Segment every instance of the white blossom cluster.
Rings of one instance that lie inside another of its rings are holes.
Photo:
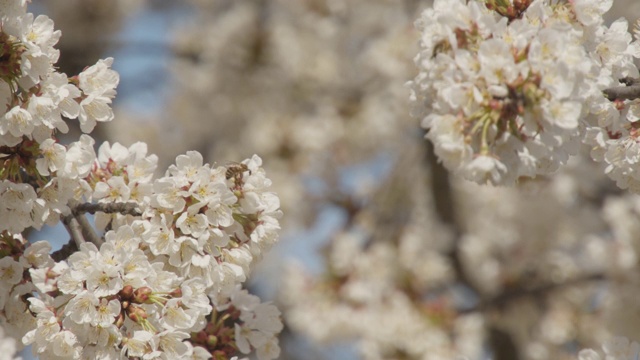
[[[618,360],[637,359],[640,355],[640,344],[635,341],[631,341],[625,337],[613,337],[602,344],[602,349],[604,353],[604,357],[599,353],[592,349],[584,349],[579,352],[578,356],[578,360]]]
[[[286,274],[281,299],[286,308],[285,314],[290,328],[308,336],[316,343],[354,340],[361,358],[370,360],[395,359],[404,357],[429,360],[450,359],[463,359],[456,356],[464,355],[471,359],[479,358],[483,344],[483,329],[486,320],[478,314],[457,315],[453,310],[453,301],[439,292],[455,277],[451,263],[443,251],[450,246],[452,235],[444,225],[437,222],[435,213],[430,207],[431,199],[421,186],[426,181],[424,172],[412,168],[402,172],[396,179],[399,183],[384,184],[392,194],[400,188],[409,188],[410,198],[402,198],[403,206],[413,210],[406,225],[399,228],[386,224],[377,228],[365,222],[383,205],[376,203],[361,212],[354,221],[355,226],[336,233],[326,251],[326,275],[315,279],[300,266],[291,266]],[[425,241],[425,234],[429,234],[429,241]]]
[[[606,173],[623,188],[634,187],[634,166],[637,155],[634,126],[636,107],[633,103],[608,100],[601,91],[617,84],[620,79],[639,76],[632,59],[640,57],[640,45],[632,39],[626,19],[619,19],[608,28],[601,17],[612,6],[613,0],[583,0],[554,2],[545,0],[505,1],[435,1],[432,8],[426,10],[416,24],[422,33],[420,53],[415,60],[421,72],[410,84],[417,112],[438,156],[447,168],[477,183],[512,184],[522,177],[530,178],[555,172],[572,155],[576,154],[581,140],[592,146],[594,160],[607,163]]]
[[[79,120],[81,128],[85,133],[91,132],[97,122],[111,121],[114,116],[110,106],[119,80],[118,74],[110,69],[113,59],[101,60],[72,79],[68,79],[66,75],[55,71],[54,66],[59,56],[59,51],[53,47],[60,37],[60,31],[55,31],[53,21],[45,15],[40,15],[34,19],[33,13],[26,13],[26,7],[23,1],[15,1],[4,4],[1,10],[3,55],[2,74],[3,81],[0,90],[0,99],[2,103],[2,115],[0,123],[0,146],[14,146],[22,142],[23,136],[41,143],[51,137],[54,130],[68,132],[68,126],[62,117]]]
[[[631,336],[638,330],[638,318],[629,316],[640,309],[637,303],[637,279],[640,242],[639,197],[630,194],[604,196],[604,204],[593,202],[611,184],[595,163],[589,161],[587,153],[580,158],[574,158],[554,177],[521,184],[520,188],[488,187],[462,181],[454,183],[461,232],[456,238],[449,235],[431,207],[433,200],[421,189],[424,179],[412,169],[398,170],[393,176],[405,180],[399,184],[385,184],[389,192],[411,194],[397,202],[403,207],[416,206],[410,221],[396,229],[387,222],[370,223],[372,209],[363,209],[354,222],[353,228],[336,234],[325,250],[326,270],[323,277],[314,277],[297,267],[288,272],[282,294],[289,325],[319,343],[354,339],[363,359],[396,358],[408,353],[419,359],[454,359],[458,356],[480,360],[489,335],[487,328],[495,324],[510,333],[523,360],[576,359],[575,344],[595,344],[615,334]],[[467,292],[452,296],[445,288],[454,284],[456,271],[448,251],[457,242],[459,258],[471,286],[487,302],[529,289],[550,287],[548,293],[517,296],[484,311]],[[375,202],[370,208],[383,208]],[[384,327],[371,325],[385,323]]]
[[[77,359],[151,357],[208,359],[219,345],[229,347],[236,341],[240,351],[246,354],[257,348],[259,359],[274,359],[279,353],[276,335],[282,328],[278,310],[272,305],[260,303],[258,298],[248,294],[238,285],[246,279],[250,263],[265,245],[264,239],[256,235],[260,230],[246,233],[242,225],[208,230],[225,234],[226,244],[215,243],[204,236],[194,239],[182,233],[178,225],[167,225],[164,216],[159,215],[154,219],[133,220],[130,226],[125,223],[105,234],[105,243],[98,249],[93,243],[85,243],[65,261],[54,263],[49,254],[51,247],[47,242],[38,242],[25,248],[20,256],[6,256],[0,259],[3,284],[2,300],[7,322],[14,334],[26,333],[22,340],[25,345],[34,343],[34,352],[44,358]],[[218,327],[208,330],[215,338],[230,331],[234,335],[221,340],[219,344],[202,341],[200,346],[192,346],[191,333],[203,332],[209,320]],[[213,299],[216,312],[229,313],[231,324],[208,319],[213,309],[208,295]],[[17,238],[12,242],[18,253],[24,242]],[[23,299],[26,294],[33,318],[27,311]],[[266,216],[253,215],[261,222]],[[28,270],[29,275],[24,279],[23,274]],[[255,223],[254,229],[264,225]],[[260,175],[256,166],[251,167]],[[211,346],[211,352],[203,350]]]
[[[357,275],[356,279],[337,278],[332,281],[319,281],[311,279],[299,268],[290,268],[284,290],[288,295],[287,320],[292,329],[303,333],[318,343],[338,342],[348,340],[356,341],[358,351],[361,358],[375,360],[400,358],[404,355],[412,358],[429,360],[456,359],[460,353],[473,354],[471,359],[476,359],[482,350],[484,319],[477,314],[456,316],[450,310],[448,300],[417,302],[418,293],[394,284],[399,279],[391,277],[382,280],[380,276],[389,276],[388,271],[374,267],[375,260],[386,260],[395,254],[379,248],[374,250],[375,254],[367,253],[360,254],[361,262],[370,262],[366,270],[376,269],[374,273]]]
[[[0,88],[5,89],[7,112],[0,118],[0,326],[25,345],[33,345],[33,353],[43,359],[187,359],[230,358],[235,354],[257,352],[258,359],[274,359],[280,355],[276,336],[282,328],[278,309],[241,289],[252,267],[278,238],[280,205],[257,155],[240,163],[214,167],[204,163],[198,151],[180,155],[162,178],[153,179],[158,157],[147,154],[147,146],[140,142],[129,147],[105,142],[95,154],[93,138],[85,134],[67,146],[57,143],[56,131],[67,132],[66,119],[79,118],[81,130],[89,133],[97,122],[113,120],[111,103],[119,77],[110,67],[113,59],[102,60],[70,79],[54,68],[59,52],[53,47],[60,35],[49,18],[26,13],[26,1],[0,3],[1,26]],[[58,224],[62,218],[69,231],[76,252],[51,254],[51,246],[46,240],[29,244],[20,234],[27,229]],[[101,238],[84,218],[82,206],[93,206],[97,227],[106,231]]]
[[[284,328],[279,319],[281,313],[274,305],[266,303],[261,303],[258,297],[250,294],[245,290],[241,290],[238,286],[236,291],[227,301],[220,303],[216,303],[216,310],[219,311],[232,309],[231,313],[236,316],[238,320],[234,325],[235,342],[238,348],[242,353],[246,354],[250,353],[252,349],[257,349],[257,355],[259,359],[274,359],[278,357],[280,353],[278,344],[278,340],[275,336]]]
[[[21,357],[16,357],[16,352],[18,348],[16,340],[6,334],[4,329],[0,328],[0,359],[5,360],[21,360]]]
[[[143,209],[142,220],[131,223],[139,230],[148,255],[171,266],[178,275],[186,278],[199,279],[207,288],[214,287],[222,297],[227,297],[234,291],[236,283],[245,282],[251,266],[276,241],[280,214],[278,197],[269,190],[271,183],[261,167],[262,160],[257,156],[239,163],[213,168],[203,162],[202,155],[194,151],[176,157],[176,164],[169,167],[166,176],[151,182],[151,176],[157,160],[156,156],[146,156],[146,145],[138,143],[128,149],[118,144],[111,146],[106,142],[99,150],[98,162],[89,181],[94,190],[92,197],[100,203],[135,201]],[[98,214],[97,222],[100,227],[117,226],[131,221],[131,215],[111,214]]]
[[[89,174],[95,155],[93,148],[94,140],[85,134],[80,140],[65,147],[57,143],[53,135],[56,131],[67,132],[69,127],[63,118],[79,120],[81,129],[85,132],[90,132],[97,122],[111,121],[114,116],[110,106],[119,78],[118,74],[109,68],[114,60],[109,58],[87,68],[77,76],[69,79],[65,74],[57,72],[54,66],[59,56],[59,51],[53,47],[60,37],[60,32],[54,30],[53,21],[43,14],[35,18],[32,13],[26,13],[26,1],[3,2],[0,12],[2,51],[2,59],[0,63],[0,113],[0,150],[2,154],[3,167],[0,171],[0,215],[3,220],[0,224],[0,231],[8,230],[13,233],[18,233],[29,227],[39,228],[45,223],[55,223],[60,214],[67,210],[66,201],[81,194],[73,193],[84,186],[83,178]],[[40,186],[35,188],[26,182],[24,178],[30,178]],[[55,173],[51,179],[44,178]]]

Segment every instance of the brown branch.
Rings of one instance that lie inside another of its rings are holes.
[[[71,236],[71,240],[60,249],[52,253],[51,256],[55,261],[61,261],[66,259],[73,253],[79,250],[81,244],[87,240],[99,247],[104,241],[96,232],[84,215],[86,213],[94,214],[99,211],[106,213],[118,213],[127,215],[140,216],[142,213],[137,204],[132,202],[126,203],[80,203],[72,200],[69,204],[72,214],[62,217],[62,220],[67,230]]]
[[[597,273],[599,274],[592,274],[559,283],[550,283],[530,288],[520,287],[503,292],[493,298],[483,301],[482,301],[472,308],[458,310],[458,314],[464,314],[481,311],[485,311],[497,308],[502,308],[511,303],[520,299],[531,297],[532,298],[538,298],[548,294],[549,293],[563,288],[588,282],[605,280],[605,275]]]
[[[79,250],[76,244],[73,240],[71,240],[64,245],[60,249],[55,251],[50,255],[53,260],[57,262],[59,262],[67,259],[70,255]]]
[[[487,330],[488,332],[488,338],[489,344],[493,352],[492,360],[514,360],[520,358],[519,352],[513,339],[510,333],[494,325],[490,325]]]
[[[460,246],[460,241],[463,230],[455,211],[455,200],[449,177],[448,171],[439,163],[435,154],[433,146],[430,141],[424,141],[427,145],[426,155],[431,171],[431,191],[433,198],[435,210],[441,221],[447,225],[453,233],[453,244],[448,256],[453,268],[456,280],[474,292],[476,296],[482,297],[482,293],[471,280],[464,267],[461,255]],[[514,339],[512,335],[506,330],[499,329],[495,324],[487,323],[486,328],[490,348],[491,348],[494,360],[518,360],[521,358]]]
[[[603,90],[603,94],[611,101],[618,100],[631,100],[640,98],[640,79],[634,78],[627,77],[620,79],[620,83],[625,85],[608,88]]]
[[[105,242],[96,232],[84,215],[86,213],[94,214],[99,211],[106,213],[118,213],[139,216],[142,214],[137,204],[132,202],[128,203],[80,203],[72,200],[69,204],[72,214],[62,217],[62,220],[67,230],[71,236],[71,240],[60,249],[50,254],[55,261],[65,260],[73,253],[79,250],[81,244],[87,240],[99,247]]]
[[[602,274],[593,274],[577,278],[561,283],[551,283],[532,288],[518,288],[504,292],[489,300],[481,301],[478,305],[468,309],[458,310],[458,314],[466,314],[474,312],[483,312],[493,309],[500,309],[517,300],[529,297],[532,298],[540,298],[556,290],[571,286],[580,284],[584,282],[604,280],[605,276]],[[512,360],[520,358],[519,352],[513,339],[507,330],[502,329],[494,324],[489,324],[487,329],[488,331],[488,338],[494,360]]]
[[[72,207],[72,211],[77,214],[81,214],[86,213],[95,214],[96,212],[113,213],[119,213],[125,215],[139,216],[142,215],[142,211],[139,208],[137,203],[131,202],[126,203],[84,203],[75,205]]]
[[[433,146],[430,141],[424,141],[427,147],[426,152],[427,160],[431,173],[431,192],[433,199],[436,214],[444,224],[446,224],[452,232],[454,242],[451,249],[447,255],[452,264],[456,280],[475,292],[479,297],[480,293],[471,280],[466,272],[461,258],[459,242],[462,234],[462,230],[454,208],[455,201],[449,178],[449,174],[442,164],[439,163],[434,151]]]
[[[78,249],[80,248],[81,244],[85,242],[81,226],[77,219],[72,215],[67,215],[62,218],[63,224],[64,224],[72,239]]]
[[[99,247],[105,242],[95,231],[93,227],[89,222],[85,216],[81,214],[75,214],[76,219],[80,225],[83,234],[85,239]]]
[[[69,201],[69,206],[71,209],[72,215],[79,226],[81,231],[84,238],[99,247],[105,242],[99,237],[91,225],[86,218],[83,213],[78,212],[78,207],[82,205],[76,200],[73,199]],[[80,248],[79,244],[77,248]]]

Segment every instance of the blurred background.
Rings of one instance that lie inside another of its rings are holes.
[[[114,105],[116,120],[98,126],[93,134],[96,140],[129,145],[142,140],[160,159],[160,169],[165,169],[178,155],[192,149],[203,153],[206,162],[223,164],[259,154],[282,202],[282,239],[254,271],[249,287],[251,291],[279,305],[286,325],[281,338],[281,359],[496,359],[572,359],[582,347],[596,347],[611,334],[640,339],[639,267],[640,235],[640,200],[616,188],[586,156],[577,157],[556,176],[524,181],[516,188],[502,189],[478,186],[450,178],[434,158],[417,119],[410,117],[409,92],[404,84],[418,73],[413,63],[420,36],[412,24],[431,1],[409,0],[119,0],[34,0],[30,11],[51,16],[61,33],[59,69],[72,76],[101,58],[113,57],[121,79]],[[632,25],[640,14],[640,2],[617,0],[607,18],[609,22],[624,15]],[[65,234],[49,228],[38,236],[65,239]]]

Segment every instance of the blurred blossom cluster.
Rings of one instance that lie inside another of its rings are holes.
[[[413,25],[413,12],[417,5],[405,7],[385,1],[350,2],[334,1],[216,1],[195,2],[194,21],[177,31],[173,45],[177,58],[172,67],[175,93],[168,100],[167,117],[159,121],[159,130],[147,133],[149,143],[170,144],[175,148],[194,146],[204,154],[210,154],[219,159],[234,159],[247,157],[254,153],[269,161],[266,165],[286,216],[281,220],[292,225],[312,218],[317,208],[315,201],[299,201],[304,196],[313,199],[334,196],[336,202],[345,201],[346,191],[342,171],[357,164],[375,161],[380,154],[399,152],[405,139],[421,136],[408,112],[409,103],[404,82],[414,74],[410,59],[417,50]],[[367,186],[359,186],[357,197],[363,196],[369,191]],[[138,126],[148,127],[148,122]]]
[[[602,345],[602,349],[605,355],[605,359],[616,360],[620,360],[638,358],[640,355],[640,344],[635,341],[630,341],[625,337],[613,337]],[[580,351],[578,358],[580,360],[600,360],[604,358],[599,353],[592,349],[584,349]]]

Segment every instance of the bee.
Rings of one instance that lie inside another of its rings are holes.
[[[227,180],[228,179],[234,178],[237,180],[241,180],[244,172],[249,171],[248,167],[244,164],[235,162],[231,162],[226,165],[227,169],[225,175]]]

